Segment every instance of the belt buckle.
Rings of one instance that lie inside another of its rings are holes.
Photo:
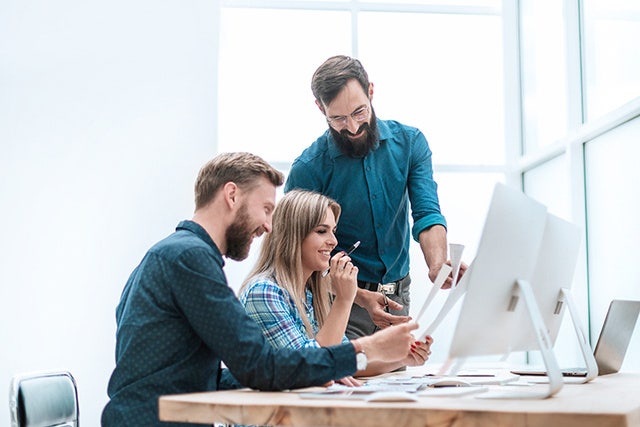
[[[390,283],[383,283],[385,284],[379,283],[378,285],[378,289],[377,291],[385,295],[388,295],[395,294],[397,285],[394,281]]]

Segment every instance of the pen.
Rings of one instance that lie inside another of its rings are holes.
[[[346,255],[350,255],[354,250],[358,248],[361,242],[360,241],[356,241],[346,252]],[[328,268],[322,273],[322,277],[326,277],[326,275],[328,275],[330,271],[330,268]]]

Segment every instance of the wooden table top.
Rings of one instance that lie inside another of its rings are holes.
[[[491,399],[477,398],[482,394],[470,394],[451,397],[437,396],[423,396],[416,402],[371,402],[353,399],[309,399],[300,397],[300,391],[284,392],[261,392],[248,389],[163,396],[159,400],[159,414],[162,421],[201,423],[217,423],[295,426],[360,426],[365,427],[396,426],[505,426],[550,427],[554,426],[577,427],[640,426],[640,373],[619,373],[600,377],[587,384],[566,384],[554,397],[543,399]],[[529,387],[544,390],[545,385],[539,384]],[[506,386],[489,386],[491,390]]]

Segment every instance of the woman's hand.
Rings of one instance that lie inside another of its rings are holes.
[[[358,290],[357,281],[358,268],[351,263],[351,258],[342,251],[333,256],[330,261],[330,275],[333,293],[335,294],[335,300],[344,301],[352,304]]]
[[[424,364],[429,358],[432,353],[430,347],[433,342],[433,338],[431,336],[427,336],[424,342],[419,341],[415,341],[411,346],[410,352],[405,359],[406,366],[420,366]]]

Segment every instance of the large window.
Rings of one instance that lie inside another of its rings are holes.
[[[376,85],[375,106],[379,117],[399,120],[422,129],[431,145],[436,162],[450,164],[503,164],[505,157],[503,117],[503,73],[501,19],[499,15],[481,15],[418,13],[414,14],[371,12],[361,13],[358,23],[358,46],[359,56],[367,68],[371,79]]]
[[[607,190],[634,182],[605,168],[616,169],[615,155],[633,160],[629,145],[610,151],[605,147],[621,138],[628,143],[639,132],[634,124],[628,133],[609,132],[625,121],[638,116],[640,87],[640,54],[635,43],[640,37],[640,7],[636,0],[459,0],[453,1],[417,0],[400,3],[380,0],[310,1],[264,0],[260,2],[225,0],[221,5],[218,89],[218,151],[247,150],[257,153],[286,171],[293,159],[328,127],[314,103],[310,88],[311,73],[330,55],[346,54],[361,58],[375,87],[373,102],[378,117],[397,120],[421,129],[431,145],[442,210],[448,220],[450,241],[467,245],[464,260],[472,261],[495,181],[516,185],[549,207],[550,211],[585,228],[585,242],[573,287],[583,320],[591,326],[592,337],[600,328],[599,310],[613,295],[598,292],[607,280],[600,276],[614,267],[599,262],[618,250],[612,246],[628,244],[621,229],[612,234],[606,224],[613,214],[623,219],[615,225],[626,224],[623,212],[638,210],[629,197],[617,205],[607,202]],[[418,246],[411,246],[412,298],[421,302],[428,291],[426,269]],[[576,347],[565,339],[558,357],[570,364]],[[587,251],[590,260],[598,260],[598,265],[587,270]],[[633,169],[617,168],[620,173],[631,173]],[[229,275],[244,275],[230,267]]]
[[[566,11],[562,1],[522,0],[520,4],[520,25],[522,83],[523,136],[525,152],[531,152],[540,147],[548,145],[564,136],[568,128],[569,106],[568,100],[569,94],[567,63]]]
[[[640,35],[640,4],[634,0],[579,0],[552,1],[522,0],[520,4],[521,64],[525,150],[517,166],[526,192],[549,206],[550,210],[583,227],[585,248],[578,261],[572,293],[577,300],[582,320],[588,326],[592,342],[597,338],[610,300],[616,298],[639,299],[640,295],[632,254],[637,243],[633,236],[640,235],[635,219],[639,207],[632,183],[636,182],[638,173],[633,161],[638,157],[638,140],[640,133],[640,52],[636,45]],[[639,347],[631,345],[625,366],[637,369]],[[562,358],[571,354],[570,348],[561,347],[557,352]],[[561,339],[560,346],[576,340]]]
[[[312,72],[328,57],[337,54],[354,55],[362,60],[375,86],[374,105],[379,116],[419,127],[430,141],[436,164],[499,165],[504,164],[502,29],[499,0],[481,3],[459,1],[458,5],[417,2],[408,14],[406,2],[400,9],[393,3],[363,4],[355,7],[352,2],[324,4],[315,2],[312,7],[300,2],[260,2],[260,8],[226,2],[222,9],[220,21],[219,90],[219,150],[224,151],[242,148],[256,152],[273,162],[289,163],[327,127],[314,102],[310,88]]]
[[[591,298],[594,303],[591,311],[596,326],[592,336],[598,332],[607,310],[607,302],[614,298],[625,299],[640,299],[640,273],[637,268],[638,259],[637,252],[638,238],[640,234],[640,224],[637,219],[640,208],[637,185],[640,180],[640,173],[637,166],[637,160],[640,156],[640,147],[638,140],[640,133],[640,116],[607,133],[588,142],[585,147],[585,157],[587,214],[587,220],[589,235],[589,269]],[[633,340],[629,352],[630,356],[625,359],[625,369],[640,370],[640,340]]]
[[[336,54],[346,54],[360,58],[374,84],[373,105],[379,118],[396,120],[420,128],[431,146],[442,211],[447,218],[450,240],[467,245],[464,258],[468,263],[473,258],[494,184],[505,181],[505,100],[501,1],[413,2],[305,2],[269,1],[242,3],[227,0],[222,7],[220,17],[219,93],[218,106],[219,128],[218,151],[250,150],[286,170],[297,155],[327,129],[325,119],[315,105],[310,86],[312,74],[323,61]],[[418,245],[411,246],[413,310],[417,310],[429,289],[426,265]],[[233,286],[244,278],[246,267],[230,263],[227,270]],[[442,341],[452,332],[443,327]],[[445,346],[435,359],[446,357]],[[478,207],[470,212],[469,205]]]
[[[218,106],[219,122],[218,151],[251,151],[273,162],[290,162],[318,135],[325,129],[326,124],[314,103],[310,88],[311,74],[323,60],[334,54],[347,54],[351,52],[350,34],[351,24],[349,13],[343,11],[262,9],[229,7],[222,9],[220,19],[219,88]]]
[[[586,110],[588,120],[596,119],[632,100],[640,96],[640,51],[637,44],[640,39],[640,3],[636,0],[583,0],[584,30],[584,63]]]

